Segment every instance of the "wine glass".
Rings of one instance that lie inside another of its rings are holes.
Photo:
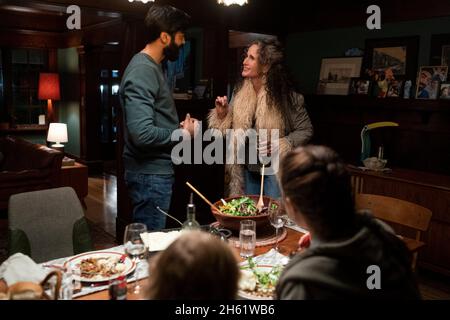
[[[140,266],[139,264],[141,256],[145,255],[147,249],[143,240],[141,234],[146,232],[147,228],[145,224],[139,223],[132,223],[126,226],[124,236],[124,244],[125,252],[136,265],[135,274],[134,273],[135,280],[133,293],[138,294],[140,291],[140,286],[138,282],[139,278],[138,274],[139,272]]]
[[[268,208],[269,220],[271,224],[276,230],[276,244],[274,249],[279,252],[280,251],[278,245],[279,239],[278,234],[278,230],[284,226],[285,220],[284,214],[282,210],[280,210],[280,206],[276,203],[270,202]]]

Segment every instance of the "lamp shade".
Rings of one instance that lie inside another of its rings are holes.
[[[68,142],[67,124],[63,123],[50,123],[50,124],[47,137],[47,141],[52,142],[60,143],[64,142]]]
[[[60,100],[60,94],[59,75],[56,73],[40,73],[39,77],[39,81],[38,98],[42,100],[46,100],[50,99],[55,100]]]

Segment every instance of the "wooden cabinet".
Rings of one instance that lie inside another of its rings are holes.
[[[363,183],[361,192],[389,196],[405,200],[418,204],[431,210],[433,214],[429,228],[427,232],[423,234],[422,240],[427,244],[419,253],[418,260],[419,266],[448,275],[450,275],[450,176],[440,175],[404,169],[394,169],[389,173],[383,173],[368,171],[363,171],[356,168],[349,168],[353,176],[357,176],[361,178]]]
[[[88,167],[80,163],[76,162],[73,166],[64,166],[61,168],[60,179],[60,186],[68,186],[74,189],[83,205],[85,207],[84,199],[88,194]]]

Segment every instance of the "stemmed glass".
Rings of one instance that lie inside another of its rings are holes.
[[[279,240],[278,234],[278,230],[284,226],[285,222],[285,217],[283,212],[278,204],[271,202],[269,204],[268,210],[269,216],[269,220],[271,224],[276,230],[276,244],[274,249],[279,252],[280,251],[278,246]]]
[[[140,286],[138,282],[139,278],[138,274],[139,272],[140,266],[139,264],[141,256],[145,255],[147,249],[143,240],[141,234],[146,232],[147,228],[145,224],[139,223],[132,223],[126,226],[124,236],[124,244],[125,252],[136,265],[135,274],[134,273],[135,280],[133,293],[138,294],[140,291]]]

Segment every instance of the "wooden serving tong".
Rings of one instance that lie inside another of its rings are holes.
[[[186,182],[186,185],[190,188],[198,195],[209,205],[219,212],[220,213],[222,213],[220,209],[212,203],[205,197],[194,187],[188,182]]]

